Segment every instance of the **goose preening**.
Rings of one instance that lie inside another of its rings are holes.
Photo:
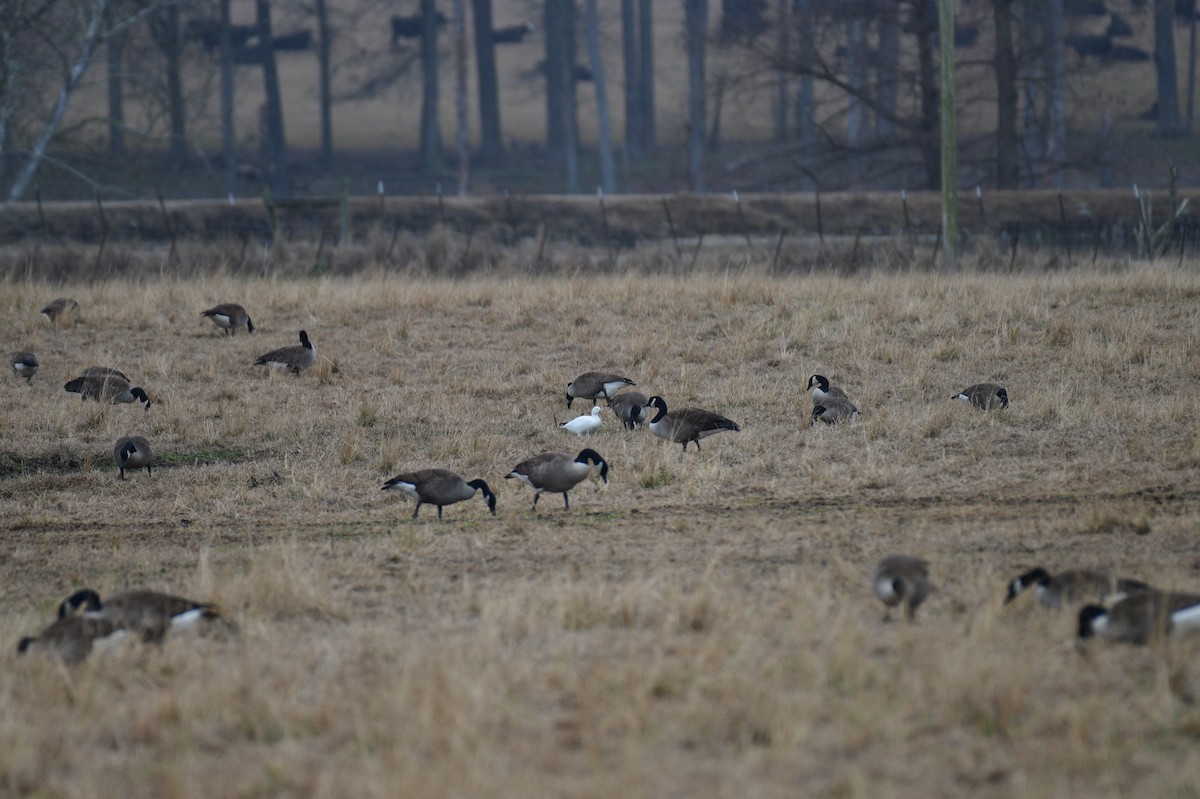
[[[113,453],[114,461],[119,470],[119,479],[124,480],[126,469],[134,469],[145,468],[148,475],[152,475],[152,466],[154,454],[149,441],[141,436],[129,436],[119,439],[116,443]]]
[[[681,408],[669,412],[665,401],[660,395],[649,398],[645,407],[655,407],[656,414],[649,420],[648,427],[656,436],[674,443],[681,443],[685,452],[689,443],[694,442],[698,451],[700,439],[726,430],[736,432],[740,431],[739,425],[719,414],[696,408]]]
[[[417,518],[421,506],[426,503],[436,505],[439,521],[442,517],[442,507],[471,499],[477,491],[481,491],[491,514],[495,516],[496,497],[486,482],[481,479],[466,481],[459,475],[449,470],[440,468],[431,468],[405,473],[392,478],[382,486],[382,490],[399,490],[417,502],[411,518]]]
[[[1150,589],[1149,585],[1141,581],[1118,577],[1111,572],[1099,570],[1068,570],[1052,575],[1040,566],[1021,574],[1010,582],[1004,602],[1008,604],[1018,597],[1022,592],[1032,587],[1039,602],[1049,608],[1058,609],[1064,605],[1071,606],[1087,601],[1104,602],[1122,598],[1132,592]]]
[[[621,420],[626,429],[635,429],[638,423],[644,421],[646,417],[645,407],[648,402],[648,397],[640,391],[627,391],[616,395],[609,400],[609,406],[617,417]]]
[[[56,324],[59,320],[66,321],[77,316],[80,309],[79,303],[74,299],[63,297],[52,300],[39,312],[46,316],[51,324]]]
[[[633,381],[625,377],[609,373],[599,372],[588,372],[580,375],[567,385],[566,392],[566,407],[570,408],[575,398],[594,400],[602,398],[609,400],[623,387],[636,385]]]
[[[983,410],[1001,409],[1009,407],[1009,400],[1006,389],[998,384],[990,383],[983,383],[970,386],[950,398],[959,399]]]
[[[13,371],[16,376],[25,378],[29,383],[38,370],[39,366],[39,361],[34,353],[28,351],[14,352],[10,357],[10,364]]]
[[[608,464],[594,449],[586,448],[574,457],[565,453],[546,452],[534,456],[518,464],[506,475],[506,479],[517,479],[534,489],[533,510],[537,505],[542,492],[563,493],[565,509],[569,510],[568,492],[589,476],[593,464],[598,466],[601,479],[607,484]]]
[[[107,402],[113,404],[140,401],[148,412],[151,402],[141,387],[131,386],[129,381],[115,375],[107,377],[91,375],[76,378],[63,385],[66,391],[80,394],[82,400],[92,399],[101,402]]]
[[[126,638],[129,633],[111,619],[86,618],[73,616],[66,616],[57,619],[36,636],[22,637],[18,645],[18,654],[24,654],[30,651],[43,653],[69,664],[78,663],[85,659],[95,647],[112,645]]]
[[[819,403],[813,406],[811,417],[811,425],[815,425],[819,421],[832,425],[840,422],[856,420],[860,417],[859,409],[846,399],[833,396],[827,396]]]
[[[1146,590],[1130,594],[1107,608],[1100,605],[1086,605],[1079,612],[1078,637],[1082,642],[1096,635],[1112,641],[1141,645],[1160,639],[1168,634],[1179,635],[1200,631],[1200,595]]]
[[[936,588],[931,581],[928,574],[928,563],[924,560],[906,555],[893,555],[885,558],[878,564],[872,576],[872,586],[877,597],[889,608],[903,604],[906,618],[912,619],[917,609]]]
[[[829,380],[823,375],[815,374],[809,378],[806,391],[811,389],[813,404],[816,405],[828,397],[839,397],[843,399],[848,399],[847,394],[840,387],[830,384]]]
[[[588,415],[582,415],[561,424],[560,428],[579,436],[591,434],[600,428],[602,424],[601,414],[602,410],[599,406],[594,406]]]
[[[252,334],[255,328],[244,307],[235,303],[223,303],[201,312],[201,316],[209,318],[219,327],[224,329],[225,335],[236,335],[238,327],[245,327],[248,333]]]
[[[253,365],[278,365],[286,368],[296,375],[308,369],[316,363],[316,348],[311,342],[306,331],[302,330],[299,333],[300,344],[277,349],[260,356]]]
[[[110,622],[118,627],[136,632],[145,642],[161,642],[168,632],[177,633],[192,628],[202,621],[221,619],[220,613],[214,605],[167,594],[145,590],[134,590],[115,594],[103,601],[94,589],[86,588],[77,591],[61,603],[58,612],[59,619],[77,618]]]

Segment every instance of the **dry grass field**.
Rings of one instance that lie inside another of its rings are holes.
[[[666,251],[626,253],[616,265],[586,250],[557,252],[549,275],[521,275],[531,244],[500,265],[456,280],[433,273],[436,238],[400,267],[370,267],[353,277],[298,277],[265,259],[252,276],[233,275],[217,249],[198,275],[176,279],[151,268],[113,278],[50,284],[8,271],[0,297],[3,350],[33,349],[43,365],[31,384],[6,374],[0,397],[0,794],[62,797],[469,796],[1196,797],[1200,792],[1200,642],[1180,640],[1155,648],[1074,645],[1072,618],[1038,608],[1031,595],[1002,606],[1006,581],[1030,567],[1110,566],[1165,587],[1200,590],[1200,279],[1194,264],[1109,262],[1087,269],[945,276],[877,268],[852,278],[823,274],[768,279],[765,263],[707,252],[691,272],[656,275]],[[85,584],[105,593],[142,586],[219,603],[239,632],[170,637],[162,648],[133,645],[71,667],[15,652],[19,637],[42,629],[63,597]],[[741,424],[685,453],[642,430],[627,432],[606,412],[603,430],[585,442],[561,432],[564,387],[580,371],[614,368],[675,405],[701,405]],[[531,513],[531,491],[503,475],[531,453],[595,447],[612,465],[607,487],[594,477],[572,492],[570,512],[551,494]],[[495,519],[478,499],[410,520],[411,502],[379,487],[390,475],[431,465],[487,479],[500,498]],[[874,563],[894,551],[926,556],[940,588],[912,624],[887,623],[867,584]],[[150,393],[152,408],[82,402],[61,385],[90,363],[119,367]],[[844,386],[865,415],[842,428],[809,428],[804,382],[815,371]],[[250,365],[259,353],[294,342],[305,328],[319,351],[319,366],[296,378]],[[160,468],[118,481],[110,452],[119,436],[149,436]],[[1012,407],[986,415],[948,397],[983,379],[1006,384]],[[225,300],[244,303],[259,331],[227,338],[198,312]],[[52,329],[36,311],[60,294],[81,302],[80,323]]]

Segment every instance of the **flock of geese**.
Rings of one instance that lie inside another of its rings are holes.
[[[1167,634],[1200,630],[1200,595],[1161,591],[1143,582],[1101,571],[1077,570],[1052,575],[1039,566],[1009,582],[1006,604],[1031,587],[1040,603],[1053,610],[1078,607],[1078,639],[1097,637],[1144,645]],[[82,589],[61,602],[56,619],[37,636],[24,637],[18,651],[40,650],[69,662],[79,662],[92,651],[132,636],[161,644],[167,632],[191,628],[201,621],[221,618],[215,606],[152,591],[128,591],[102,602],[95,590]],[[666,441],[700,449],[700,439],[719,433],[740,431],[738,424],[715,412],[693,407],[669,409],[665,398],[630,389],[637,384],[623,375],[594,371],[581,374],[566,385],[565,399],[568,410],[576,399],[605,403],[627,430],[643,426]],[[535,512],[542,493],[562,493],[565,509],[570,510],[569,492],[596,471],[606,484],[610,464],[590,446],[573,455],[563,452],[543,452],[521,461],[504,476],[531,487]],[[444,507],[472,499],[480,491],[491,515],[496,513],[497,496],[484,479],[467,480],[447,468],[425,468],[398,475],[383,483],[382,490],[398,490],[416,503],[411,517],[416,519],[423,504],[434,505],[441,520]],[[936,591],[925,559],[899,554],[883,558],[872,574],[870,586],[888,609],[900,607],[909,621],[920,605]],[[64,385],[65,390],[101,403],[141,403],[148,412],[151,402],[145,391],[117,369],[92,365]],[[861,414],[844,390],[815,373],[805,387],[812,397],[811,423],[833,425],[858,419]],[[298,376],[316,363],[316,349],[305,330],[299,331],[299,344],[273,350],[255,359],[254,365],[279,366]],[[112,453],[121,480],[128,469],[152,469],[154,452],[146,437],[135,435],[119,438]],[[979,383],[950,396],[984,411],[1002,410],[1010,405],[1006,388],[994,383]],[[223,303],[200,313],[229,335],[256,329],[246,310],[239,304]],[[596,403],[589,412],[559,425],[564,431],[583,437],[601,429],[603,409]],[[57,298],[40,311],[54,324],[79,315],[80,305],[71,298]],[[15,376],[31,381],[41,365],[33,352],[14,352],[10,361]]]

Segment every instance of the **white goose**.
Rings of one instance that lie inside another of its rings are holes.
[[[579,416],[560,425],[561,428],[578,436],[582,436],[590,434],[598,430],[602,426],[601,411],[602,409],[598,406],[594,406],[589,414]]]

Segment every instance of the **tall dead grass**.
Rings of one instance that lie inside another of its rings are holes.
[[[1195,307],[1200,281],[1191,271],[1144,263],[1020,275],[879,272],[766,278],[764,263],[702,262],[693,274],[665,276],[563,261],[561,275],[537,279],[500,269],[455,279],[427,275],[416,259],[394,269],[378,264],[353,277],[216,269],[193,278],[148,273],[65,283],[8,275],[0,302],[0,339],[38,354],[43,368],[33,381],[0,381],[0,570],[0,793],[66,796],[725,795],[1188,795],[1200,787],[1195,642],[1147,650],[1073,647],[1072,621],[1022,601],[1002,607],[1004,582],[1029,566],[1108,565],[1168,587],[1194,590],[1198,482]],[[62,596],[85,583],[105,593],[142,585],[220,602],[240,632],[173,638],[160,649],[132,646],[72,669],[15,655],[16,639],[45,625]],[[607,413],[602,431],[584,442],[558,432],[565,382],[589,368],[616,368],[671,403],[715,409],[743,426],[685,454],[643,431],[627,432]],[[573,491],[570,513],[551,497],[532,514],[529,491],[502,476],[530,453],[589,445],[611,462],[610,484],[590,480]],[[500,497],[496,520],[476,500],[409,522],[410,505],[379,485],[398,470],[438,464],[489,481]],[[887,624],[865,581],[878,557],[901,550],[929,557],[940,589],[913,625]],[[93,362],[122,368],[151,394],[152,409],[78,402],[61,384]],[[804,382],[816,371],[845,387],[865,415],[857,425],[809,428]],[[251,366],[256,354],[292,342],[302,327],[314,338],[323,366],[297,378]],[[154,475],[115,480],[111,442],[132,432],[150,436],[161,459]],[[261,332],[227,338],[198,312],[221,300],[243,302]],[[948,397],[980,379],[1005,383],[1013,406],[985,415]],[[84,306],[80,324],[52,330],[36,312],[49,297],[67,294]]]

